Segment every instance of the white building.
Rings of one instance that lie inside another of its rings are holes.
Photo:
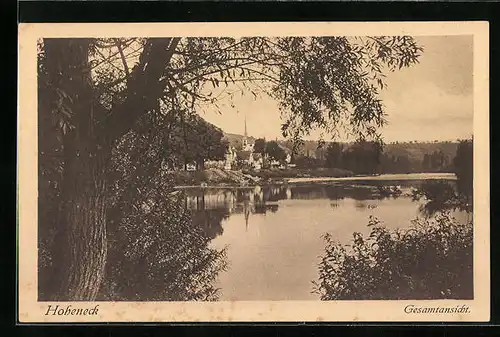
[[[227,170],[231,170],[236,162],[237,157],[237,153],[236,149],[232,146],[228,146],[228,148],[226,152],[224,163],[224,169]]]
[[[251,167],[256,170],[260,170],[263,168],[265,159],[261,153],[254,153],[254,142],[250,141],[248,137],[247,130],[246,118],[245,116],[244,127],[244,136],[242,142],[242,151],[236,151],[235,147],[229,146],[224,163],[224,169],[229,170],[233,169],[238,159],[247,165]],[[280,146],[286,153],[286,160],[285,158],[286,165],[290,164],[291,160],[291,155],[290,150],[280,145]],[[276,167],[284,167],[282,162],[274,160],[270,162],[271,166]]]

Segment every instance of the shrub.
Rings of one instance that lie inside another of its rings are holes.
[[[150,152],[161,148],[156,142],[132,134],[117,146],[113,154],[113,167],[118,178],[111,188],[107,216],[108,254],[106,264],[106,276],[101,287],[97,300],[116,301],[210,301],[219,299],[220,291],[216,285],[218,274],[227,268],[226,249],[214,249],[209,244],[211,240],[205,229],[193,220],[196,215],[186,207],[184,193],[174,190],[173,186],[179,182],[175,179],[194,180],[204,180],[204,172],[179,171],[179,174],[161,171],[161,160],[152,160],[156,158]]]
[[[378,219],[371,217],[368,224],[372,231],[367,239],[361,233],[353,233],[354,238],[351,245],[344,246],[334,241],[330,234],[323,235],[327,247],[319,265],[319,281],[314,283],[313,292],[319,294],[322,300],[433,299],[473,299],[473,265],[472,248],[473,236],[472,223],[460,224],[447,213],[441,213],[430,219],[415,219],[409,229],[390,230],[384,227]]]

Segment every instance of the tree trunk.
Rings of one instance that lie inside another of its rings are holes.
[[[60,99],[55,105],[54,112],[61,117],[64,110],[69,117],[60,120],[64,162],[61,197],[59,203],[59,212],[55,242],[54,267],[52,286],[52,296],[55,300],[74,301],[80,300],[91,301],[95,299],[104,276],[107,249],[106,230],[106,172],[110,159],[110,148],[106,143],[101,129],[103,114],[94,103],[88,59],[90,44],[89,39],[45,39],[45,47],[47,69],[52,87]]]
[[[89,140],[79,135],[73,140],[69,141],[65,144],[69,151],[65,151],[65,162],[63,186],[63,200],[59,223],[61,234],[60,251],[59,272],[55,276],[60,280],[57,291],[57,300],[88,301],[95,300],[104,277],[107,252],[106,225],[106,171],[110,157],[108,153],[96,151]],[[74,147],[71,149],[70,141]]]

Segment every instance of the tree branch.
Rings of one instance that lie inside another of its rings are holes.
[[[125,134],[142,115],[155,108],[157,102],[163,95],[163,84],[160,80],[165,71],[181,38],[149,38],[139,58],[139,62],[131,71],[127,86],[124,93],[125,100],[113,107],[106,124],[105,133],[109,141],[113,141]]]
[[[130,73],[128,65],[126,61],[124,53],[122,47],[121,43],[117,38],[116,42],[119,53],[125,70],[126,76],[129,77]]]

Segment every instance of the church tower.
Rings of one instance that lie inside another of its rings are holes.
[[[243,149],[244,147],[245,151],[248,146],[248,141],[247,136],[248,138],[247,131],[247,125],[246,120],[246,116],[245,114],[244,121],[244,132],[243,145]]]

